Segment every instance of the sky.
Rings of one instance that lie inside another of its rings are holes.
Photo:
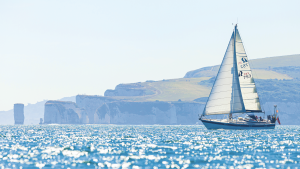
[[[43,0],[15,0],[13,1],[0,1],[0,111],[12,109],[14,103],[34,104],[39,101],[48,100],[54,100],[79,94],[98,95],[104,95],[105,89],[114,89],[119,83],[128,83],[143,82],[147,80],[157,80],[181,78],[189,71],[208,66],[220,64],[224,55],[232,32],[237,22],[240,33],[249,59],[296,54],[300,54],[300,9],[300,1],[254,1],[237,1],[163,0],[142,1],[138,0],[113,0],[109,1],[93,0],[86,1],[68,0]]]

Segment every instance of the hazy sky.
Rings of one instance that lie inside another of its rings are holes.
[[[139,0],[110,0],[102,1],[98,0],[80,1],[73,0],[23,1],[6,1],[2,0],[0,6],[0,110],[12,109],[14,103],[33,103],[47,99],[58,99],[79,94],[102,95],[106,89],[113,89],[118,83],[128,83],[177,78],[183,77],[186,72],[202,67],[220,64],[228,44],[233,28],[232,23],[238,22],[238,27],[248,55],[250,59],[284,55],[300,54],[300,1],[244,1],[240,0],[236,1],[164,0],[143,1]]]

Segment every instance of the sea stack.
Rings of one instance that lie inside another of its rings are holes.
[[[14,116],[15,124],[24,124],[24,104],[18,103],[16,104],[14,104]]]

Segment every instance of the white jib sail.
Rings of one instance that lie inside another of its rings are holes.
[[[229,44],[218,73],[213,87],[212,88],[211,92],[205,107],[203,114],[206,115],[224,114],[235,113],[241,113],[245,112],[244,104],[242,99],[241,90],[239,84],[236,59],[235,55],[234,48],[235,37],[233,32]]]
[[[261,108],[258,95],[256,89],[255,83],[254,82],[253,77],[248,60],[242,41],[239,33],[237,29],[236,30],[236,55],[238,71],[240,86],[244,103],[244,104],[246,111],[262,111]]]

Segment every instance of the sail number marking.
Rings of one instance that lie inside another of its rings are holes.
[[[238,63],[240,66],[240,68],[245,68],[249,66],[248,64],[248,60],[245,58],[241,58],[241,62],[238,62]]]
[[[247,79],[252,77],[250,73],[251,72],[245,72],[241,71],[238,73],[239,77],[241,76],[244,77],[245,80],[247,77]]]
[[[247,63],[240,65],[241,68],[245,68],[248,67],[248,63]]]

